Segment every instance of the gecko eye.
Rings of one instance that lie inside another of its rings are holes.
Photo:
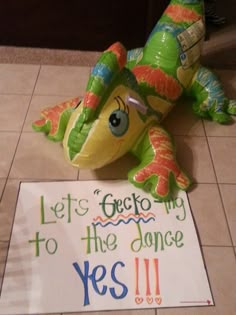
[[[127,131],[129,124],[129,118],[127,112],[121,110],[117,110],[113,112],[112,112],[109,118],[109,127],[113,135],[117,136],[117,137],[121,136]]]

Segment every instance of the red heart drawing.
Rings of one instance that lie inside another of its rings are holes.
[[[148,304],[152,304],[153,302],[153,298],[148,296],[147,295],[146,300]]]
[[[143,298],[141,297],[136,297],[135,300],[136,304],[141,304],[143,302]]]
[[[159,306],[162,302],[162,298],[160,297],[157,297],[156,296],[155,301]]]

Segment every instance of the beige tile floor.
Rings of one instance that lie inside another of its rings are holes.
[[[38,118],[40,109],[64,100],[73,96],[82,95],[91,69],[87,66],[11,64],[0,64],[0,201],[0,281],[4,267],[20,180],[54,180],[61,179],[70,180],[125,178],[130,166],[136,162],[132,156],[126,156],[113,164],[98,171],[80,171],[71,167],[65,162],[60,144],[50,142],[41,134],[35,133],[31,128],[31,123]],[[236,172],[235,164],[236,158],[236,118],[234,124],[227,126],[221,126],[209,121],[203,121],[192,114],[189,102],[184,102],[172,111],[164,124],[169,131],[173,134],[177,144],[177,153],[179,162],[193,178],[194,184],[188,193],[191,206],[196,223],[212,290],[216,305],[212,307],[169,309],[111,312],[105,314],[118,315],[131,315],[138,314],[153,315],[208,314],[231,315],[236,314]],[[236,70],[215,70],[222,81],[228,96],[236,98]]]

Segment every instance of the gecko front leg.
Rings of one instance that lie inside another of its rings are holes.
[[[32,128],[36,131],[45,133],[50,140],[55,141],[62,141],[64,136],[67,124],[72,113],[79,104],[80,100],[78,97],[72,99],[58,104],[52,107],[47,108],[41,111],[41,118],[32,124]]]
[[[167,132],[159,126],[151,126],[148,130],[141,141],[140,141],[132,152],[137,156],[141,158],[141,163],[135,168],[130,171],[128,175],[129,181],[133,183],[136,187],[143,188],[148,187],[153,197],[161,200],[165,200],[169,199],[174,185],[185,191],[190,186],[191,182],[187,175],[182,171],[176,160],[174,146]]]

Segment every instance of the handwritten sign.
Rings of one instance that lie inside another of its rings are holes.
[[[178,307],[198,305],[214,305],[186,193],[181,192],[170,202],[159,203],[148,194],[135,188],[126,181],[81,181],[79,182],[61,182],[21,183],[5,272],[0,299],[0,314],[23,314],[104,310],[171,307]]]

